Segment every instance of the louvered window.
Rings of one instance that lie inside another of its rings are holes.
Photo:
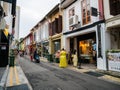
[[[83,25],[88,24],[91,20],[90,7],[90,0],[83,0],[81,4],[82,4],[82,21]]]

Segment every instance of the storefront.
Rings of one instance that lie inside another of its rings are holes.
[[[106,41],[105,40],[105,36],[104,34],[105,30],[105,26],[104,21],[100,21],[96,23],[94,23],[92,24],[87,26],[76,29],[77,30],[70,31],[63,33],[63,45],[68,53],[71,49],[73,50],[77,50],[78,61],[78,65],[82,63],[82,65],[84,64],[88,64],[85,66],[89,67],[91,65],[96,68],[99,69],[106,70],[106,60],[105,49],[105,45],[104,45]],[[94,51],[93,49],[95,45],[96,47],[96,48]],[[97,54],[92,54],[95,53]]]
[[[47,57],[48,53],[49,55],[48,49],[49,51],[49,42],[48,41],[44,41],[43,43],[42,41],[41,49],[42,47],[42,52],[41,53],[43,57]]]
[[[96,45],[96,33],[94,32],[92,33],[91,33],[83,35],[77,37],[77,41],[78,53],[78,57],[81,63],[88,64],[96,64],[97,61],[96,54],[97,56],[96,47],[92,47],[94,46],[95,43]]]
[[[53,41],[53,45],[54,49],[53,48],[54,51],[52,52],[56,53],[59,49],[60,51],[61,44],[60,46],[61,42],[60,44],[60,39],[58,40]]]
[[[107,53],[108,69],[108,70],[115,71],[116,71],[120,72],[120,27],[113,27],[108,30],[110,38],[110,48],[106,51]]]

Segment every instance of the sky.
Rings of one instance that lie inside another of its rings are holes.
[[[20,6],[20,26],[19,31],[20,29],[19,38],[22,38],[28,35],[29,34],[31,29],[45,16],[49,11],[53,9],[55,5],[57,5],[59,2],[59,0],[17,0],[17,6]]]

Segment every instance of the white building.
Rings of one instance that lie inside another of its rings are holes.
[[[63,31],[63,47],[68,51],[72,50],[73,51],[74,49],[77,50],[77,53],[79,61],[78,62],[86,63],[90,64],[97,63],[97,67],[98,69],[102,69],[106,70],[106,60],[104,44],[105,43],[104,39],[104,35],[105,27],[103,15],[103,7],[102,5],[103,1],[101,0],[73,0],[67,1],[69,0],[65,0],[61,2],[61,7],[63,10],[63,26],[64,24]],[[92,49],[91,51],[92,47],[93,41],[96,42],[97,59],[95,60],[93,60]]]
[[[16,40],[17,39],[18,41],[19,37],[19,31],[20,19],[20,7],[18,6],[16,6],[16,17],[15,26],[15,30],[14,39]]]
[[[104,0],[104,9],[106,24],[106,29],[104,33],[105,33],[105,50],[109,52],[109,57],[107,54],[107,58],[108,57],[106,61],[108,62],[108,70],[117,71],[119,71],[120,73],[120,0]]]

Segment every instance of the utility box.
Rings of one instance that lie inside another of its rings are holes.
[[[53,62],[52,54],[48,54],[48,60],[49,62]]]

